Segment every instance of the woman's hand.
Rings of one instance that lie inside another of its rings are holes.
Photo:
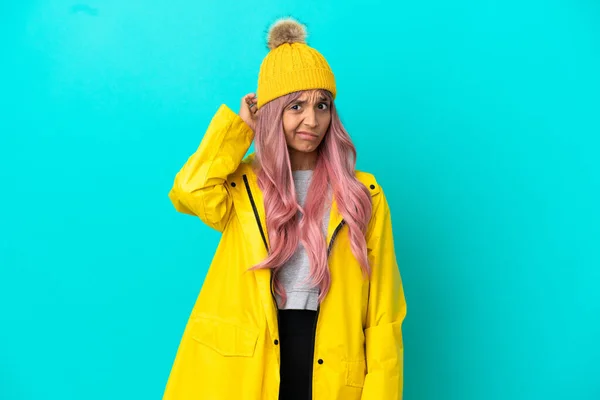
[[[257,98],[255,93],[250,93],[242,97],[240,108],[239,115],[250,128],[255,131],[257,115]]]

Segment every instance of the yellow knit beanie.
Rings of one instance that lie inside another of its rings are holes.
[[[326,60],[319,52],[306,44],[306,27],[292,18],[282,18],[272,24],[269,30],[267,41],[269,52],[262,62],[259,73],[257,92],[257,108],[261,107],[268,102],[278,97],[301,90],[322,89],[330,91],[335,99],[336,91],[334,74]]]

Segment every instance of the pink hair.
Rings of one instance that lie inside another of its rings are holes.
[[[333,182],[333,194],[336,200],[338,209],[348,226],[352,253],[359,263],[364,276],[370,275],[365,236],[372,209],[370,192],[355,176],[356,150],[338,115],[330,92],[322,90],[322,94],[331,100],[331,122],[326,134],[317,150],[318,154],[317,161],[305,203],[304,210],[297,202],[290,161],[282,123],[283,110],[302,95],[301,91],[282,96],[264,105],[258,115],[255,138],[256,164],[259,186],[263,193],[267,230],[270,243],[269,256],[251,269],[272,268],[274,276],[274,290],[285,302],[287,298],[283,286],[277,279],[278,270],[292,257],[300,241],[306,250],[310,263],[310,280],[320,289],[319,302],[324,299],[329,290],[331,282],[325,236],[322,231],[324,211],[323,193],[327,193],[329,184]],[[303,214],[299,221],[297,215],[298,210]]]

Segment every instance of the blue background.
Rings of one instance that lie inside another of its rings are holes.
[[[42,0],[3,2],[0,8],[0,175],[2,191],[0,213],[0,399],[160,399],[181,335],[220,236],[195,218],[176,213],[167,196],[175,174],[198,145],[214,111],[224,102],[238,112],[240,96],[255,90],[259,65],[266,53],[265,32],[273,19],[292,14],[308,25],[309,43],[325,54],[337,77],[340,114],[359,151],[358,168],[375,173],[391,203],[397,252],[409,305],[405,326],[405,400],[600,399],[600,216],[597,208],[600,201],[600,3],[590,0],[363,2],[341,1],[271,1],[111,0],[82,3]]]

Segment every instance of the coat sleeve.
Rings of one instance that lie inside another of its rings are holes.
[[[191,155],[175,177],[174,183],[169,193],[169,197],[177,211],[188,214],[197,216],[210,227],[222,232],[226,225],[232,212],[232,202],[226,183],[227,177],[237,169],[250,146],[254,137],[254,131],[235,113],[223,104],[214,115],[204,136],[196,152]]]
[[[403,384],[403,351],[402,324],[406,314],[406,304],[402,284],[395,253],[390,211],[384,192],[380,189],[380,193],[373,198],[373,213],[367,236],[368,256],[372,271],[370,279],[369,296],[365,330],[367,371],[361,400],[402,400]]]

